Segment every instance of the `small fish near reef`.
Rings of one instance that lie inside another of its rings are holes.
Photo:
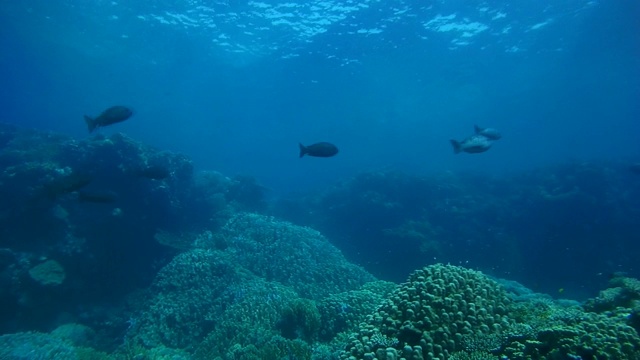
[[[484,136],[489,139],[492,140],[497,140],[501,138],[503,136],[496,129],[490,128],[482,128],[476,125],[474,125],[475,134]]]
[[[334,145],[330,143],[326,142],[321,142],[306,146],[305,146],[299,142],[299,150],[300,148],[299,156],[300,158],[306,155],[314,157],[330,157],[334,156],[339,152],[338,148]]]
[[[169,169],[165,167],[157,165],[146,166],[135,171],[135,174],[139,177],[155,180],[161,180],[170,177],[171,173]]]
[[[84,117],[86,123],[88,127],[90,133],[94,131],[97,128],[106,126],[125,121],[133,115],[133,111],[129,108],[124,106],[114,106],[109,108],[102,112],[98,117],[92,118],[86,115]]]
[[[83,188],[93,181],[93,176],[84,172],[75,171],[71,173],[60,177],[44,185],[44,190],[50,198],[54,199],[59,196],[77,191]]]
[[[111,191],[95,191],[91,192],[80,190],[78,193],[78,202],[91,203],[106,204],[115,202],[117,199],[117,194]]]
[[[455,155],[461,152],[472,153],[481,153],[486,151],[490,149],[492,145],[492,141],[484,135],[473,135],[461,141],[459,141],[452,139],[450,141],[453,147]]]

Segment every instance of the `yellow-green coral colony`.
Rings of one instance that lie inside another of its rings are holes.
[[[369,315],[341,354],[342,360],[388,360],[392,359],[443,360],[498,360],[613,359],[640,360],[640,338],[637,332],[619,316],[583,312],[580,308],[559,306],[551,301],[527,301],[520,303],[513,301],[498,283],[479,272],[455,266],[438,264],[414,272],[405,283],[401,284],[373,314]]]
[[[363,346],[353,346],[348,354],[357,358],[365,358],[376,352],[380,348],[379,344],[370,339],[377,331],[390,338],[396,338],[400,344],[420,347],[410,350],[421,352],[425,359],[450,356],[453,352],[463,350],[464,338],[474,335],[499,333],[509,328],[515,322],[506,316],[507,310],[511,303],[504,290],[496,283],[479,272],[449,265],[433,265],[413,273],[368,320],[360,341]]]

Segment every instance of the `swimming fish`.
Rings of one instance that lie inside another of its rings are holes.
[[[78,191],[78,201],[82,202],[97,203],[103,203],[103,204],[115,202],[117,199],[117,194],[111,191],[94,191],[90,192],[82,190]]]
[[[165,167],[157,165],[152,165],[142,168],[141,168],[134,172],[137,176],[155,180],[161,180],[167,178],[171,176],[171,172]]]
[[[326,142],[321,142],[306,146],[302,145],[304,144],[299,143],[300,152],[298,157],[302,157],[305,155],[316,157],[331,157],[335,155],[339,152],[338,148],[334,145],[330,143]]]
[[[85,121],[87,124],[89,132],[93,132],[96,128],[105,126],[121,122],[126,120],[133,115],[133,111],[129,108],[124,106],[114,106],[109,108],[102,112],[98,117],[92,118],[86,115],[84,117]]]
[[[490,139],[483,135],[473,135],[461,141],[459,141],[452,139],[450,141],[453,146],[455,155],[461,152],[474,153],[481,153],[487,151],[491,147],[492,143]]]
[[[44,185],[44,189],[50,198],[54,199],[59,196],[80,190],[92,182],[93,176],[85,172],[75,171],[67,175],[62,176]]]
[[[475,134],[484,136],[491,140],[497,140],[501,138],[502,137],[500,133],[495,129],[491,128],[481,128],[476,125],[474,125]]]

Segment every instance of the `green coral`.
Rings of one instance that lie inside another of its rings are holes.
[[[552,301],[548,299],[534,299],[519,303],[514,306],[511,316],[519,322],[525,323],[531,327],[531,331],[525,332],[519,336],[511,336],[507,344],[500,349],[500,353],[512,359],[531,360],[537,359],[548,360],[577,358],[618,359],[624,360],[640,358],[640,339],[636,331],[625,324],[626,318],[621,314],[612,313],[598,314],[584,311],[581,307]]]
[[[227,300],[223,297],[228,288],[250,277],[241,273],[225,255],[219,252],[197,249],[178,255],[159,272],[151,288],[151,295],[144,306],[148,309],[136,320],[137,326],[134,341],[144,344],[149,347],[163,345],[174,348],[185,348],[194,346],[206,336],[215,325],[215,321],[222,313]]]
[[[636,331],[625,323],[634,315],[628,308],[624,311],[611,311],[601,314],[586,312],[577,304],[538,297],[515,303],[508,298],[503,290],[497,283],[478,272],[448,265],[435,265],[415,272],[390,297],[383,306],[372,315],[349,340],[346,350],[341,355],[342,359],[428,359],[490,359],[507,358],[512,360],[601,359],[614,359],[625,360],[640,359],[640,339]],[[636,288],[636,281],[626,279],[615,284],[629,291]]]
[[[532,337],[513,339],[511,343],[504,347],[503,353],[511,359],[531,360],[536,359],[565,359],[569,358],[630,360],[640,358],[640,339],[634,329],[614,319],[599,314],[585,313],[582,321],[572,325],[564,325],[556,324],[540,330]]]
[[[192,356],[188,353],[182,350],[169,348],[162,345],[150,348],[147,348],[139,344],[135,344],[130,342],[127,342],[116,351],[110,358],[114,360],[191,360]]]
[[[609,288],[602,290],[596,298],[589,299],[585,304],[585,308],[590,311],[598,312],[609,311],[613,310],[618,307],[631,308],[639,306],[640,300],[640,280],[620,275],[613,277],[609,282]]]
[[[419,346],[425,359],[448,357],[452,352],[463,350],[465,336],[475,336],[507,333],[515,323],[508,316],[508,310],[512,304],[502,287],[479,272],[455,266],[437,264],[414,272],[407,281],[396,290],[377,312],[373,314],[348,346],[348,350],[341,357],[346,359],[351,356],[357,359],[367,358],[366,354],[375,353],[382,347],[371,340],[377,332],[388,337],[398,339],[400,345]]]
[[[258,278],[238,284],[232,286],[222,295],[221,302],[223,306],[222,312],[215,318],[215,326],[195,348],[195,358],[202,359],[208,359],[218,357],[224,358],[231,347],[237,345],[243,348],[250,345],[262,346],[270,339],[276,336],[281,337],[282,331],[277,326],[282,320],[285,313],[291,309],[298,300],[298,295],[291,289],[280,284],[267,282],[262,279]],[[299,322],[304,325],[304,319]]]
[[[274,337],[259,345],[250,344],[244,345],[237,344],[231,347],[225,355],[223,359],[244,360],[276,360],[287,359],[310,360],[312,357],[312,347],[307,343],[300,340],[288,340],[278,336]],[[212,359],[210,358],[203,358],[196,356],[195,359]]]
[[[0,336],[0,359],[13,360],[70,360],[77,359],[73,346],[68,342],[57,337],[46,334],[35,332],[24,332],[20,333],[10,334]]]
[[[88,347],[74,347],[70,341],[53,335],[37,332],[19,332],[21,333],[8,334],[0,336],[0,359],[7,360],[107,360],[109,357],[105,354]]]
[[[563,306],[548,298],[531,298],[526,301],[522,301],[514,303],[510,311],[510,317],[518,323],[527,324],[533,332],[542,330],[554,325],[573,325],[583,320],[584,310],[578,306]]]
[[[375,280],[373,276],[360,267],[349,263],[338,249],[330,244],[328,240],[317,231],[310,228],[297,226],[290,223],[277,220],[272,217],[248,213],[234,215],[220,230],[228,246],[224,251],[232,256],[235,262],[255,275],[271,281],[277,281],[291,287],[302,297],[318,300],[331,294],[355,289],[366,282]]]
[[[277,325],[284,337],[288,339],[302,339],[309,342],[314,341],[318,335],[321,323],[321,317],[317,307],[314,301],[307,299],[299,298],[294,300],[282,311],[280,320]]]
[[[150,347],[161,345],[182,349],[195,349],[198,353],[222,356],[230,346],[254,344],[260,339],[281,336],[290,340],[301,339],[310,342],[318,338],[321,326],[321,315],[315,303],[331,293],[355,290],[373,277],[361,268],[347,262],[340,252],[316,231],[276,220],[270,217],[253,214],[238,214],[230,219],[220,232],[211,236],[212,241],[197,241],[199,245],[220,244],[225,245],[191,250],[178,255],[160,271],[150,290],[150,295],[145,306],[149,309],[140,318],[131,341]]]
[[[374,312],[383,302],[386,297],[395,289],[397,285],[393,283],[384,281],[376,281],[365,284],[362,289],[333,294],[322,300],[318,303],[318,308],[322,317],[319,339],[322,341],[331,341],[339,332],[353,332],[357,330],[360,323],[364,321],[368,315]]]
[[[500,360],[500,357],[494,355],[490,353],[483,351],[473,351],[469,352],[465,351],[461,351],[459,352],[455,352],[450,356],[448,360]]]

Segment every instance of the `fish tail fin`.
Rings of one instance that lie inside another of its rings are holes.
[[[461,145],[459,141],[451,139],[450,141],[453,147],[454,153],[455,154],[456,154],[460,153],[461,149]]]
[[[91,133],[96,127],[96,125],[93,119],[90,117],[86,115],[84,115],[84,119],[88,127],[89,132]]]
[[[299,147],[300,151],[299,156],[300,158],[304,156],[307,152],[307,149],[303,144],[299,143]]]
[[[476,125],[474,125],[474,129],[476,134],[480,134],[484,129],[483,129]]]

